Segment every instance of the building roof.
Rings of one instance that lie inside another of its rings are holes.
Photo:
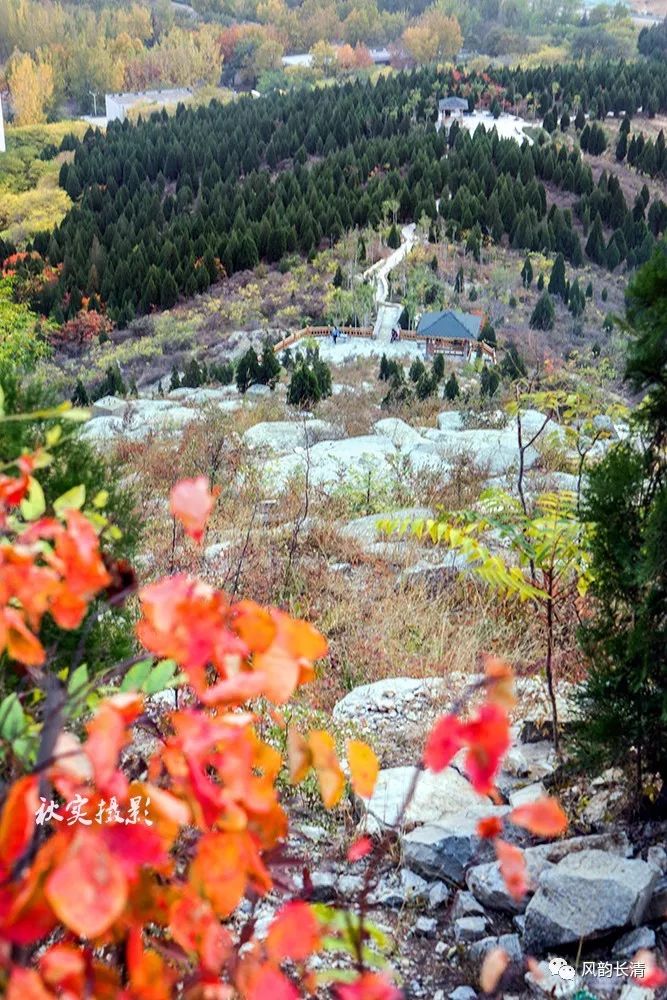
[[[482,317],[480,316],[456,310],[445,310],[434,312],[426,312],[422,314],[417,329],[417,333],[426,338],[438,338],[462,340],[477,340],[482,324]]]
[[[469,106],[467,99],[453,96],[447,97],[439,100],[439,111],[454,111],[458,110],[467,111]]]

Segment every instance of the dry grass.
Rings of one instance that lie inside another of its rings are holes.
[[[396,569],[364,553],[354,542],[340,534],[338,527],[349,514],[340,498],[312,490],[308,499],[308,520],[304,495],[297,483],[283,493],[267,519],[261,500],[256,463],[240,442],[240,434],[251,418],[244,412],[233,417],[213,412],[204,420],[186,428],[179,437],[119,445],[114,456],[120,474],[133,483],[146,530],[142,574],[147,580],[172,569],[196,572],[229,591],[270,604],[277,604],[312,621],[329,638],[330,654],[319,670],[319,682],[303,695],[310,707],[328,710],[351,687],[390,676],[446,676],[477,672],[484,651],[508,656],[523,674],[539,671],[543,640],[541,624],[530,607],[501,601],[475,581],[454,581],[434,595],[421,586],[396,586]],[[205,544],[223,543],[225,547],[214,560],[204,560],[200,550],[174,529],[165,498],[176,478],[204,473],[222,488]],[[450,508],[471,502],[478,493],[481,471],[463,461],[453,484],[426,480],[411,487],[410,503],[439,503]],[[280,413],[282,402],[272,398],[259,402],[251,421]],[[350,568],[332,571],[331,565],[345,563]]]

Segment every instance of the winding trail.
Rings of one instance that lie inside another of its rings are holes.
[[[402,262],[418,241],[416,234],[416,225],[412,223],[401,228],[402,244],[389,257],[377,262],[364,272],[363,279],[372,281],[375,287],[375,299],[377,307],[377,315],[373,332],[374,339],[389,342],[391,337],[391,331],[397,323],[402,311],[402,305],[388,301],[389,295],[388,274]]]

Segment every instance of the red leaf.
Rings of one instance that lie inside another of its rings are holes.
[[[429,769],[435,772],[442,771],[451,761],[464,744],[464,727],[458,716],[449,714],[439,719],[429,734],[424,752],[424,762]]]
[[[381,974],[375,973],[364,973],[355,983],[348,985],[339,984],[334,987],[338,1000],[401,1000],[402,995],[394,986],[388,978]]]
[[[355,841],[348,850],[347,855],[348,860],[352,862],[359,860],[371,853],[373,849],[373,843],[371,838],[367,836],[363,836]]]
[[[182,524],[187,534],[197,542],[201,541],[210,515],[214,505],[214,495],[209,489],[208,479],[203,476],[191,479],[183,479],[173,487],[170,497],[170,508],[172,513]]]
[[[496,816],[482,817],[478,822],[476,827],[476,831],[479,836],[484,839],[493,839],[501,834],[503,828],[501,819]]]

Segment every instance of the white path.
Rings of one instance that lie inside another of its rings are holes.
[[[401,231],[402,241],[401,246],[392,252],[388,257],[377,262],[364,272],[363,279],[371,281],[375,288],[375,299],[378,310],[373,333],[374,338],[383,342],[390,342],[391,331],[396,324],[402,311],[402,306],[389,302],[388,274],[401,263],[417,242],[416,225],[412,223],[403,227]]]

